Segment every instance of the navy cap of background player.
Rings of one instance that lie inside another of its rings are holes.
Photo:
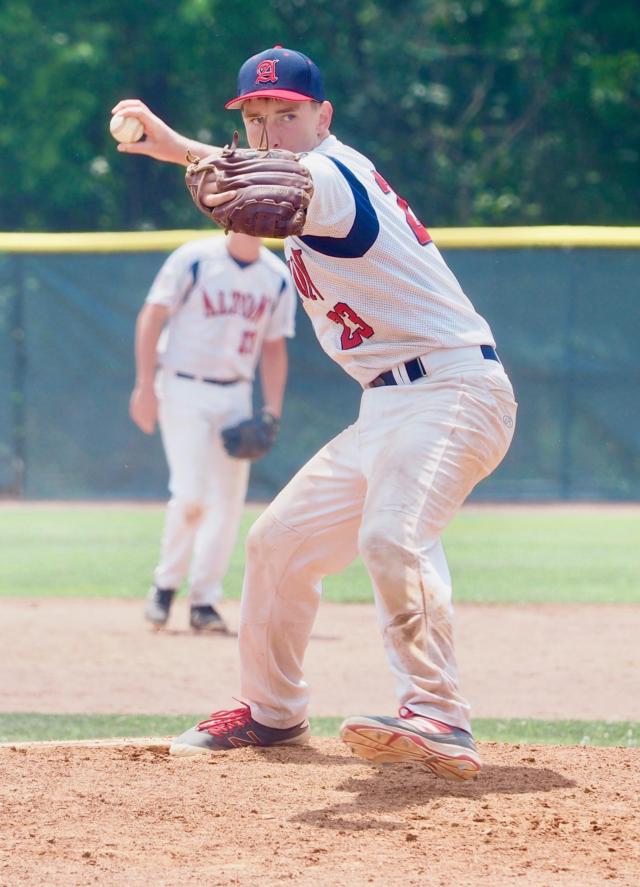
[[[238,96],[225,104],[225,109],[238,109],[245,100],[264,97],[295,101],[303,101],[314,100],[320,102],[324,101],[325,97],[321,74],[317,67],[307,56],[300,52],[277,46],[249,58],[240,69],[238,77]]]

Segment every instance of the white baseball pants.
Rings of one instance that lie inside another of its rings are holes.
[[[255,523],[249,535],[240,627],[241,693],[258,722],[283,729],[305,720],[309,693],[303,677],[303,659],[320,600],[322,577],[344,569],[360,553],[370,575],[383,643],[396,682],[399,705],[469,731],[469,707],[459,690],[452,630],[452,588],[440,535],[475,485],[499,464],[511,443],[517,410],[511,385],[500,363],[482,358],[479,347],[434,352],[427,361],[428,376],[411,384],[364,390],[358,420],[329,443],[304,466]]]
[[[226,386],[177,377],[167,369],[160,374],[157,388],[159,399],[159,422],[170,473],[169,488],[172,495],[167,507],[159,562],[153,575],[156,587],[178,589],[187,575],[191,605],[215,604],[222,596],[222,583],[236,539],[247,490],[250,462],[230,457],[223,448],[220,431],[252,415],[251,385],[248,381]]]

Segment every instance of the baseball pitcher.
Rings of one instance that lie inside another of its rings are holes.
[[[188,756],[248,744],[266,746],[307,742],[308,689],[303,676],[303,657],[320,600],[322,577],[345,568],[359,552],[371,577],[382,638],[397,688],[399,710],[395,716],[364,715],[347,718],[340,735],[356,754],[374,763],[416,761],[448,779],[471,779],[480,771],[481,761],[471,733],[468,704],[459,688],[452,632],[452,588],[440,535],[476,484],[501,462],[513,435],[517,405],[488,323],[475,309],[437,249],[427,229],[372,161],[330,134],[333,107],[325,97],[320,71],[304,54],[277,46],[249,58],[240,69],[237,94],[226,107],[240,110],[251,150],[239,155],[233,143],[221,150],[180,137],[138,100],[121,101],[113,111],[135,117],[144,125],[146,141],[119,149],[190,165],[186,184],[201,210],[228,229],[269,231],[284,237],[286,258],[304,308],[326,353],[363,387],[359,417],[306,464],[259,518],[249,535],[240,632],[242,708],[216,712],[172,742],[171,753]],[[187,149],[201,160],[186,160]]]

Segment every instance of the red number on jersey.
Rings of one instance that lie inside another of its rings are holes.
[[[256,331],[243,331],[239,349],[239,354],[251,354],[254,349],[256,337]]]
[[[374,334],[374,330],[352,310],[350,306],[343,302],[338,302],[331,311],[327,312],[327,317],[343,327],[341,338],[341,346],[343,350],[351,349],[361,345],[364,338],[369,338]]]
[[[397,204],[404,213],[408,224],[414,234],[420,245],[425,245],[432,240],[427,229],[412,213],[405,199],[395,195]],[[373,170],[373,176],[384,194],[394,193],[391,187],[381,175],[377,171]]]

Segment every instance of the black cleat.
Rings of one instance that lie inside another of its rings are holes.
[[[158,628],[164,627],[168,620],[172,603],[175,593],[175,589],[160,589],[153,585],[148,594],[144,612],[144,618]]]
[[[205,631],[212,632],[227,633],[228,629],[222,617],[214,607],[210,605],[190,606],[190,627],[197,631]]]

